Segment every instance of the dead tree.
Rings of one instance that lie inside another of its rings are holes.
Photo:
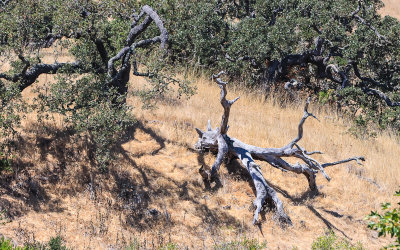
[[[260,167],[256,164],[255,160],[267,161],[270,165],[283,171],[290,171],[299,174],[304,174],[307,179],[311,191],[318,193],[316,182],[316,174],[320,171],[329,182],[330,178],[325,171],[326,167],[353,161],[361,164],[360,160],[365,161],[364,157],[355,157],[335,162],[322,164],[310,156],[314,154],[323,154],[319,151],[315,151],[309,152],[298,144],[303,136],[303,127],[304,123],[308,117],[318,118],[308,111],[310,99],[307,100],[304,110],[304,114],[298,126],[298,136],[286,145],[280,148],[265,148],[249,145],[227,135],[229,116],[231,107],[239,98],[232,100],[226,100],[227,91],[226,86],[227,82],[222,81],[219,76],[225,73],[223,71],[212,77],[219,86],[221,90],[221,94],[220,101],[224,109],[221,126],[213,130],[209,120],[206,131],[196,128],[199,138],[194,147],[199,151],[208,150],[218,154],[210,172],[201,167],[199,171],[202,176],[204,181],[209,182],[216,180],[218,171],[224,159],[238,158],[251,176],[256,190],[256,198],[253,203],[255,207],[253,225],[258,221],[258,217],[264,203],[268,198],[275,207],[277,219],[284,224],[292,224],[291,220],[284,210],[283,205],[276,192],[267,182],[263,176]],[[284,157],[294,157],[300,159],[303,163],[290,164],[282,158]]]

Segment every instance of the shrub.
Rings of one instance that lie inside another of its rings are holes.
[[[385,247],[385,248],[395,248],[400,249],[400,207],[395,208],[392,210],[390,210],[391,206],[391,203],[382,203],[381,206],[383,211],[385,211],[382,215],[376,211],[372,211],[366,218],[368,220],[372,220],[368,222],[368,228],[377,231],[379,237],[383,236],[390,235],[391,238],[395,238],[395,243]],[[395,193],[395,196],[400,196],[400,190]],[[400,202],[396,203],[400,206]]]
[[[16,249],[11,242],[11,240],[8,240],[3,237],[0,240],[0,250],[7,250]]]
[[[10,239],[5,239],[3,236],[0,240],[0,250],[67,250],[67,248],[64,244],[62,238],[59,236],[55,236],[57,237],[52,237],[49,241],[49,242],[42,244],[43,243],[26,244],[25,246],[21,247],[16,247],[12,244]]]
[[[232,241],[224,243],[219,243],[215,245],[214,244],[214,249],[219,250],[242,249],[255,250],[262,249],[266,249],[267,247],[267,243],[266,241],[260,242],[256,239],[248,239],[247,237],[243,237],[243,238],[237,241]]]
[[[332,231],[328,231],[325,235],[319,237],[313,242],[312,247],[313,250],[332,250],[336,249],[347,250],[360,250],[364,249],[361,243],[355,244],[357,245],[352,245],[351,243],[344,239],[340,238]]]
[[[0,151],[0,174],[4,171],[12,171],[12,163],[10,158],[6,156],[3,152]]]

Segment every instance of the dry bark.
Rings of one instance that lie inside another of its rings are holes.
[[[298,126],[298,134],[290,143],[280,148],[265,148],[249,145],[227,135],[230,109],[233,104],[239,99],[239,97],[233,100],[227,100],[226,82],[223,81],[218,77],[225,72],[221,72],[213,77],[221,90],[220,102],[224,109],[220,128],[212,129],[209,120],[206,132],[196,128],[199,138],[195,146],[197,150],[202,151],[207,149],[218,154],[210,172],[201,167],[199,171],[205,181],[211,182],[218,178],[217,173],[224,159],[235,157],[239,159],[250,175],[256,190],[256,198],[253,203],[256,209],[254,213],[253,224],[258,223],[258,217],[264,203],[268,198],[275,207],[277,219],[284,224],[292,225],[291,220],[284,210],[283,205],[276,192],[267,182],[263,176],[260,168],[255,162],[255,160],[266,161],[272,166],[284,171],[290,171],[299,174],[303,174],[307,178],[311,191],[318,192],[316,181],[316,174],[320,171],[329,182],[330,178],[325,171],[326,167],[344,163],[351,161],[355,161],[359,164],[366,159],[363,157],[354,157],[330,163],[321,163],[311,157],[314,154],[323,154],[319,151],[315,151],[309,152],[298,144],[303,136],[303,126],[308,117],[317,117],[308,111],[310,99],[306,102],[303,116]],[[300,159],[303,163],[290,164],[282,157],[294,157]]]

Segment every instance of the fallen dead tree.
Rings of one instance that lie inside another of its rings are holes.
[[[319,151],[315,151],[309,152],[298,144],[303,135],[303,127],[304,123],[308,117],[318,118],[308,111],[310,99],[307,100],[304,110],[304,114],[298,126],[298,136],[286,145],[280,148],[262,148],[244,143],[235,138],[230,137],[227,133],[230,110],[231,106],[240,98],[238,97],[233,100],[226,100],[227,91],[226,86],[227,82],[222,81],[219,77],[224,73],[223,71],[212,77],[219,86],[221,90],[220,102],[224,109],[221,126],[213,130],[209,120],[206,131],[196,128],[199,138],[194,147],[199,151],[209,150],[218,154],[210,172],[206,170],[202,166],[199,171],[202,176],[204,181],[209,183],[214,181],[218,178],[217,173],[225,158],[228,162],[233,158],[238,158],[251,176],[256,190],[256,198],[253,203],[256,209],[254,213],[253,224],[258,223],[258,217],[264,203],[267,199],[271,201],[275,208],[277,219],[284,224],[288,225],[292,224],[291,220],[284,210],[283,205],[276,192],[266,181],[259,166],[255,162],[255,160],[267,161],[270,165],[283,171],[290,171],[299,174],[304,174],[307,179],[311,191],[318,193],[316,182],[316,174],[320,171],[329,182],[330,178],[325,171],[326,167],[353,161],[355,161],[359,164],[366,159],[363,157],[355,157],[329,163],[321,163],[311,157],[314,154],[323,154]],[[291,164],[284,160],[283,157],[294,157],[300,159],[303,163]]]

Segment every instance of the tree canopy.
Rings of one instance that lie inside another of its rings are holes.
[[[92,159],[101,167],[105,167],[112,159],[111,150],[115,142],[123,136],[125,129],[135,121],[130,112],[131,108],[126,103],[130,74],[147,77],[155,87],[149,92],[144,93],[146,98],[162,95],[168,88],[168,84],[180,84],[180,94],[190,94],[193,90],[183,81],[174,80],[172,72],[164,73],[168,68],[165,63],[168,34],[162,20],[155,10],[149,6],[135,1],[69,1],[51,0],[39,1],[25,0],[23,1],[10,1],[0,13],[0,38],[1,44],[0,49],[2,60],[10,62],[11,68],[8,72],[0,72],[0,82],[2,106],[0,123],[3,135],[10,135],[19,119],[16,114],[21,111],[21,107],[27,107],[19,97],[21,92],[28,87],[34,85],[42,74],[56,74],[57,82],[46,89],[37,89],[38,97],[34,105],[28,108],[36,108],[40,115],[55,112],[63,115],[67,127],[75,133],[85,137],[90,144],[94,145]],[[43,63],[42,49],[57,46],[64,50],[73,58],[73,62],[58,62],[55,54],[53,63]]]
[[[143,1],[123,0],[119,1],[105,0],[100,1],[80,0],[67,1],[57,0],[29,0],[15,1],[9,0],[0,10],[0,57],[3,62],[7,61],[12,67],[6,72],[0,72],[0,93],[1,101],[0,124],[3,137],[12,133],[19,120],[18,114],[34,107],[41,113],[54,112],[62,114],[69,129],[87,137],[89,141],[96,145],[92,158],[100,165],[106,165],[112,159],[110,151],[114,143],[122,136],[124,131],[134,120],[126,101],[129,92],[128,84],[131,74],[146,77],[152,84],[153,89],[140,94],[148,105],[156,97],[168,90],[170,84],[180,85],[179,95],[193,93],[193,88],[185,81],[179,81],[174,78],[173,67],[189,66],[206,70],[225,70],[234,82],[244,82],[250,87],[259,87],[268,92],[273,89],[293,91],[300,90],[308,95],[312,94],[321,101],[335,103],[351,112],[360,114],[357,118],[358,125],[366,125],[370,120],[382,128],[390,126],[400,130],[400,98],[399,94],[400,74],[400,22],[390,16],[382,17],[378,11],[384,4],[379,0],[276,0],[272,1],[250,0],[189,0]],[[20,97],[20,93],[28,87],[34,85],[42,74],[55,74],[57,81],[47,89],[37,90],[39,94],[34,106],[28,106]],[[73,60],[68,62],[58,61],[56,55],[53,63],[43,63],[43,49],[57,47],[68,53]]]
[[[400,24],[398,20],[389,16],[382,17],[378,11],[384,6],[381,0],[329,0],[325,1],[311,0],[287,0],[265,1],[252,0],[180,1],[169,0],[158,4],[167,21],[166,26],[170,32],[171,48],[173,62],[189,62],[193,65],[208,68],[212,67],[225,70],[235,82],[244,82],[249,86],[259,86],[270,92],[271,87],[282,89],[302,89],[309,94],[313,94],[322,102],[335,102],[353,115],[357,112],[361,114],[357,119],[360,125],[370,121],[382,128],[391,126],[398,130],[400,126],[399,119],[399,94]]]

